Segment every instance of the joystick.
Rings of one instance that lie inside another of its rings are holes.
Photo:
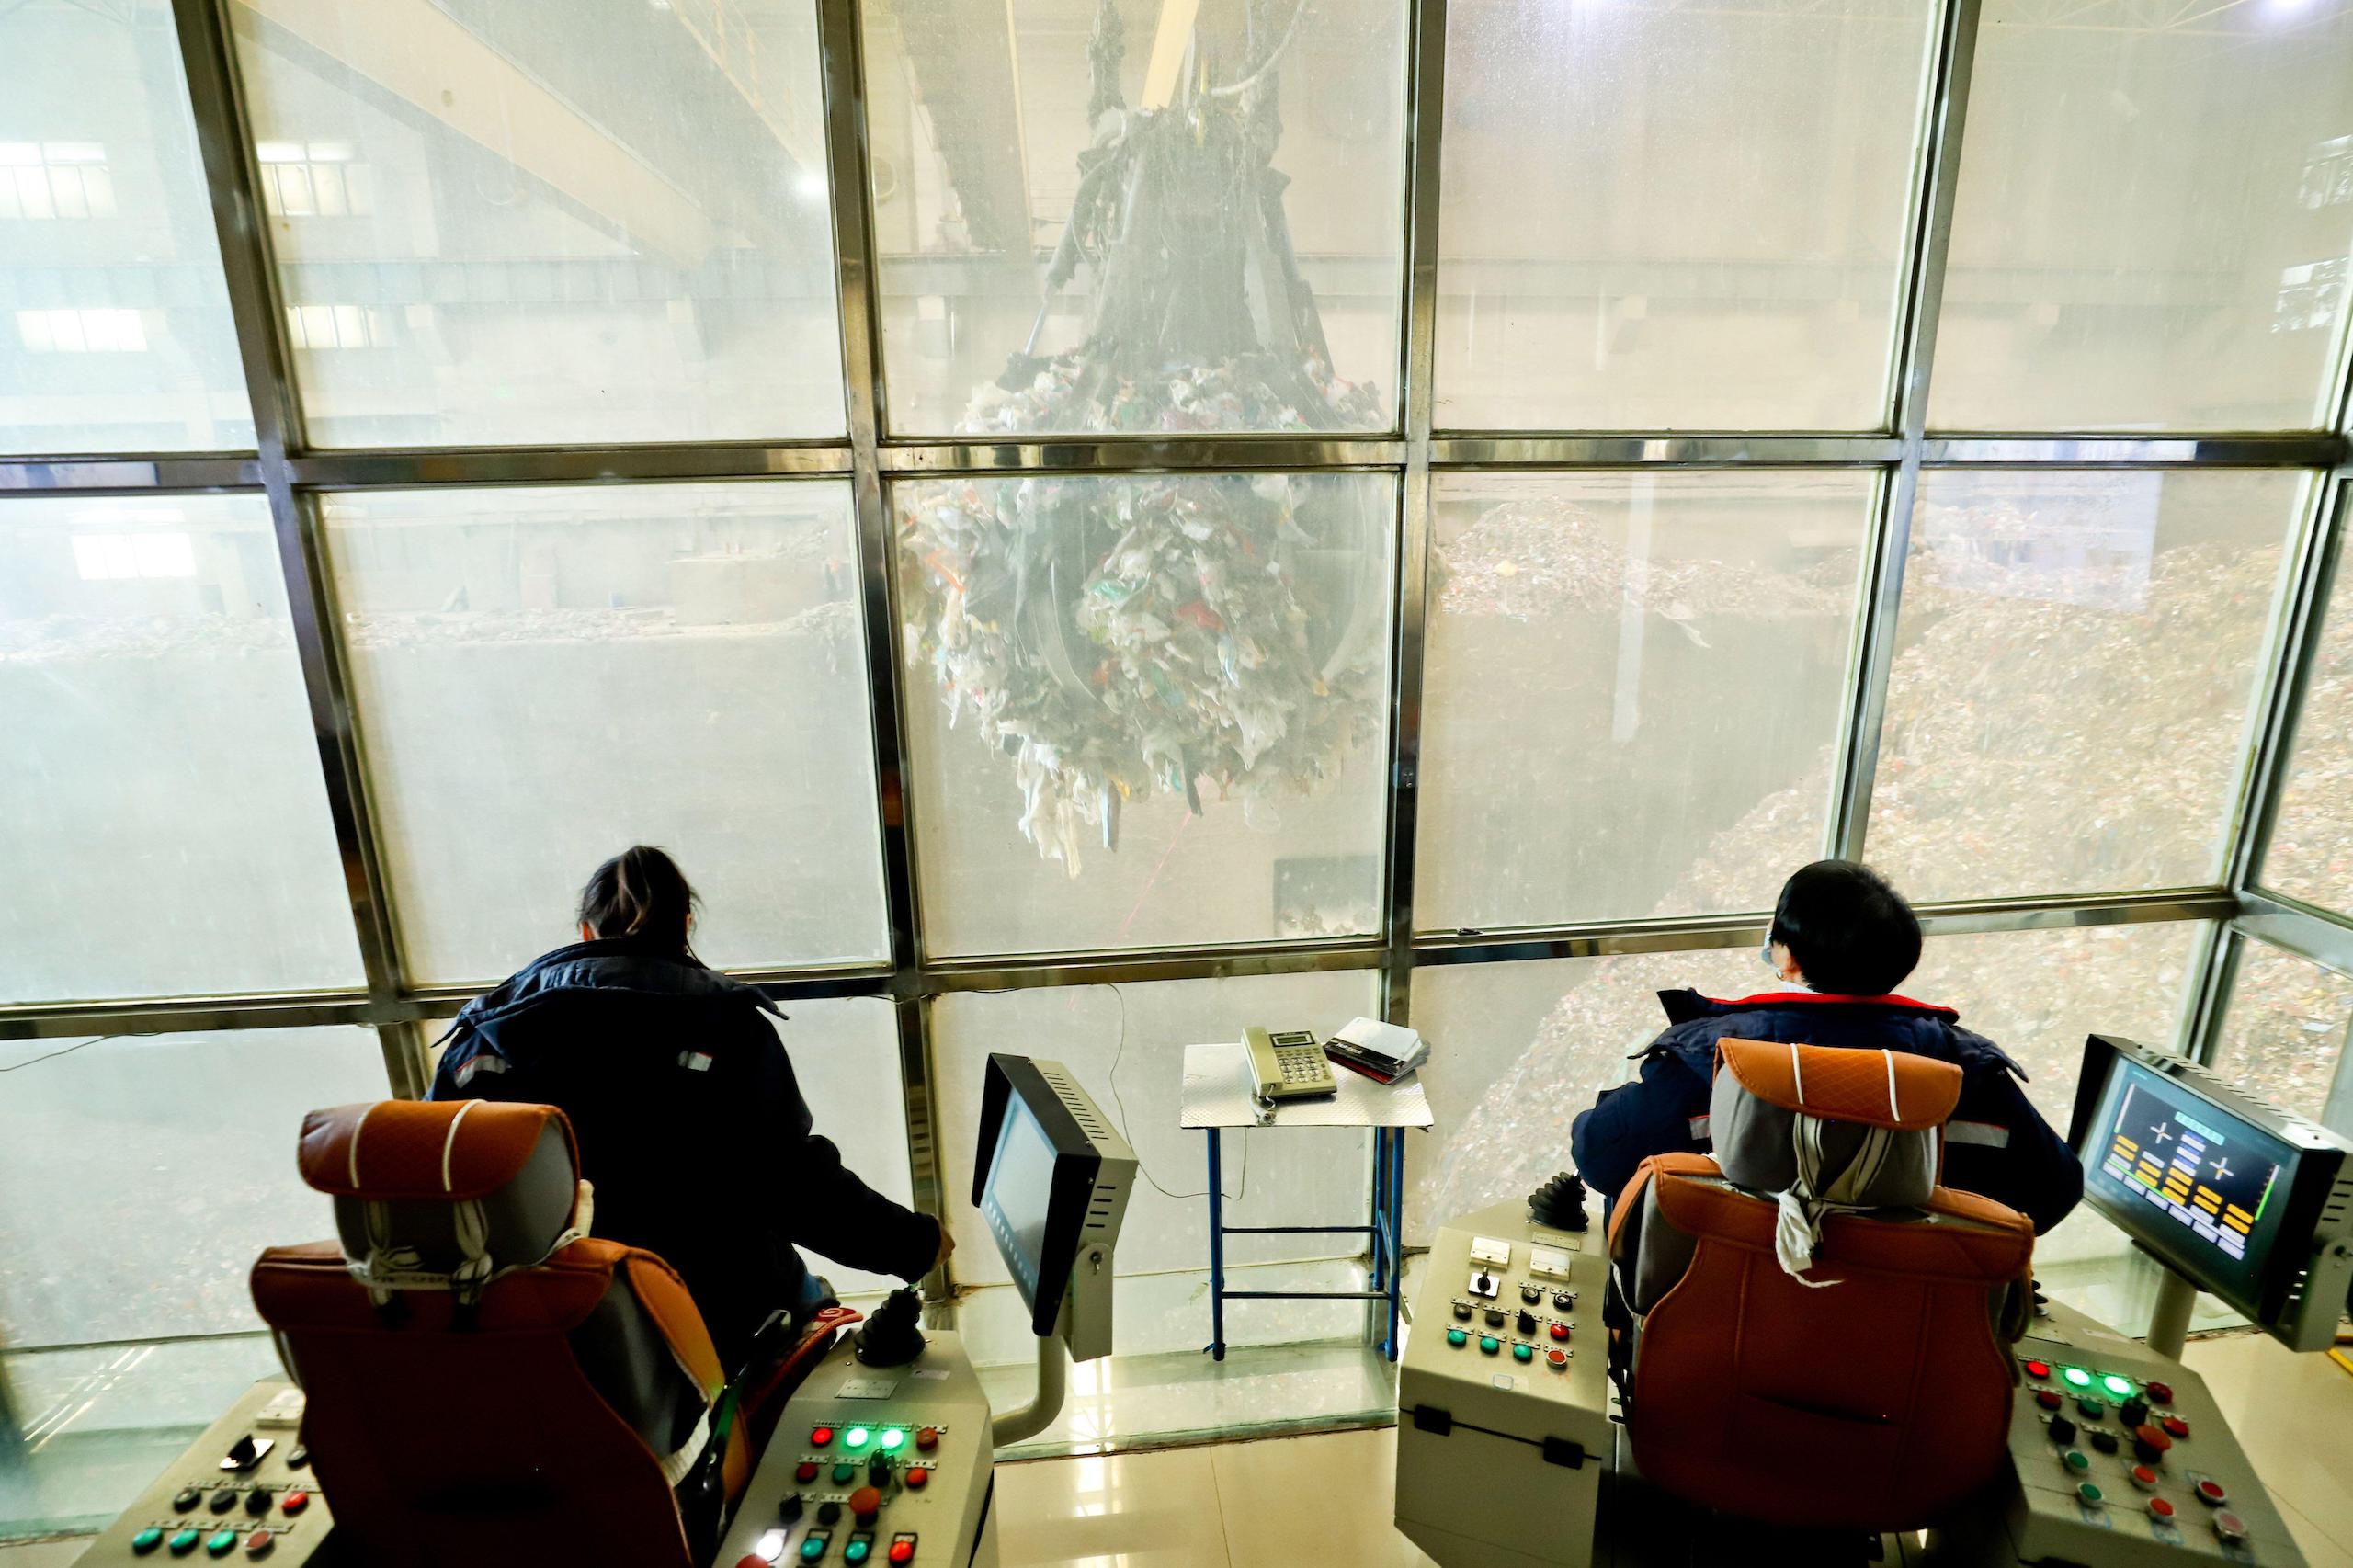
[[[1563,1171],[1529,1197],[1529,1218],[1538,1224],[1570,1233],[1583,1233],[1588,1229],[1589,1221],[1586,1207],[1587,1189],[1580,1178],[1572,1173]]]
[[[856,1358],[868,1366],[884,1367],[898,1366],[913,1361],[921,1354],[926,1343],[920,1327],[921,1301],[915,1290],[903,1288],[892,1292],[857,1335]]]

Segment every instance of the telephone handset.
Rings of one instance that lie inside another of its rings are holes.
[[[1295,1030],[1271,1032],[1256,1027],[1245,1028],[1244,1040],[1254,1096],[1262,1102],[1336,1094],[1338,1084],[1321,1043],[1313,1032]]]

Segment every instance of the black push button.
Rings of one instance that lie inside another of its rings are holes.
[[[2089,1437],[2095,1449],[2103,1455],[2115,1456],[2120,1450],[2120,1445],[2119,1437],[2114,1432],[2103,1429],[2092,1433]]]
[[[2048,1433],[2051,1441],[2063,1447],[2072,1444],[2076,1437],[2077,1429],[2074,1422],[2063,1415],[2054,1415],[2049,1423]]]
[[[237,1494],[233,1489],[223,1488],[213,1493],[210,1500],[210,1510],[218,1514],[229,1512],[236,1506]]]
[[[1488,1309],[1484,1314],[1485,1325],[1492,1328],[1503,1326],[1506,1320],[1505,1312],[1496,1309]]]
[[[308,1466],[310,1460],[307,1446],[297,1442],[285,1456],[284,1463],[290,1470],[300,1470]]]
[[[1522,1301],[1530,1305],[1536,1304],[1542,1300],[1542,1292],[1540,1287],[1530,1284],[1522,1286],[1520,1292]]]
[[[2124,1402],[2119,1408],[2119,1419],[2128,1428],[2139,1427],[2149,1420],[2150,1409],[2145,1401],[2136,1398]]]
[[[173,1506],[176,1511],[184,1513],[195,1509],[203,1499],[203,1494],[198,1488],[190,1487],[183,1490],[174,1497]]]
[[[804,1505],[801,1495],[796,1492],[782,1499],[779,1507],[779,1514],[781,1520],[788,1523],[796,1522],[803,1516]]]
[[[818,1523],[826,1526],[834,1525],[840,1517],[842,1510],[839,1502],[828,1501],[820,1505],[817,1513]]]
[[[1453,1309],[1455,1318],[1459,1321],[1469,1322],[1473,1314],[1472,1309],[1468,1302],[1456,1302]]]
[[[268,1513],[272,1505],[272,1494],[267,1487],[258,1487],[246,1494],[244,1507],[248,1515],[260,1516]]]

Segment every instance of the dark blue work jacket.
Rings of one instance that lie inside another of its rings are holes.
[[[938,1223],[870,1189],[819,1134],[771,1019],[783,1017],[759,992],[678,954],[624,939],[574,944],[547,954],[460,1011],[428,1097],[553,1104],[567,1113],[578,1139],[584,1176],[595,1185],[594,1234],[659,1254],[684,1278],[731,1372],[771,1311],[806,1309],[814,1295],[796,1243],[847,1266],[913,1280],[928,1270],[939,1245]]]
[[[1896,996],[1854,997],[1781,992],[1724,1002],[1681,989],[1659,994],[1671,1026],[1642,1054],[1638,1080],[1606,1091],[1572,1125],[1572,1149],[1578,1172],[1590,1188],[1614,1202],[1644,1158],[1657,1153],[1711,1151],[1707,1124],[1718,1040],[1726,1037],[1841,1048],[1899,1050],[1957,1064],[1964,1074],[1959,1102],[1947,1131],[1943,1185],[1990,1198],[2029,1217],[2038,1234],[2051,1230],[2076,1205],[2082,1194],[2082,1169],[2074,1153],[2032,1106],[2020,1088],[2025,1074],[1992,1041],[1959,1026],[1957,1012]]]

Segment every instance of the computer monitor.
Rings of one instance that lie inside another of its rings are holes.
[[[2324,1348],[2332,1342],[2353,1272],[2353,1146],[2315,1123],[2247,1096],[2213,1073],[2181,1058],[2120,1038],[2094,1035],[2087,1041],[2069,1137],[2083,1165],[2086,1201],[2161,1261],[2296,1350]]]
[[[972,1194],[1040,1337],[1061,1336],[1068,1342],[1073,1360],[1084,1360],[1109,1353],[1111,1337],[1113,1254],[1137,1164],[1131,1148],[1061,1062],[994,1053],[985,1067]]]

